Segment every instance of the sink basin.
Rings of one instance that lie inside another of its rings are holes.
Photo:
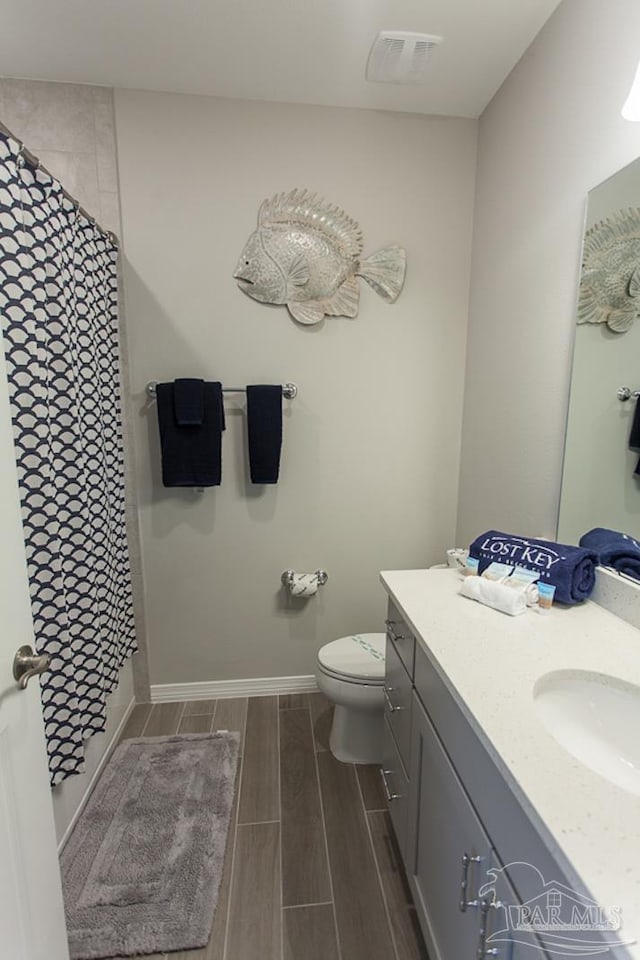
[[[563,670],[544,674],[535,684],[533,693],[535,705],[542,723],[559,744],[582,763],[612,783],[632,793],[640,795],[640,687],[607,675],[589,671]]]

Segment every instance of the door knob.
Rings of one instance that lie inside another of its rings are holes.
[[[13,675],[19,686],[22,690],[26,689],[29,679],[34,676],[41,674],[49,668],[51,657],[48,655],[39,655],[35,654],[31,646],[25,645],[19,648],[15,656],[13,663]]]

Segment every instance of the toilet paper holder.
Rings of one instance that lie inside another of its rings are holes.
[[[290,589],[293,583],[294,578],[296,574],[295,570],[285,570],[281,576],[281,580],[284,586]],[[323,570],[316,570],[315,574],[319,586],[323,586],[327,583],[329,576],[327,572]]]

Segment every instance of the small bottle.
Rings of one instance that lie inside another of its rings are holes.
[[[542,614],[550,614],[556,587],[551,584],[538,582],[537,586],[539,599],[538,600],[538,612]]]
[[[469,556],[468,558],[467,556],[464,572],[465,577],[478,575],[479,559]]]

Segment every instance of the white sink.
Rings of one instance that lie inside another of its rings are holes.
[[[614,784],[632,793],[640,795],[640,687],[607,675],[589,671],[561,670],[543,675],[535,684],[533,694],[538,715],[549,732],[564,748],[582,763]]]

